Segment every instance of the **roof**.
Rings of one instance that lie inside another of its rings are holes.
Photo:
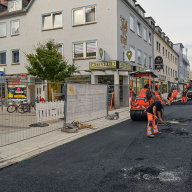
[[[141,72],[142,71],[138,71],[129,73],[129,75],[134,77],[142,75],[141,76],[148,76],[150,74],[152,78],[158,78],[158,76],[153,72],[149,70],[148,70]],[[145,75],[145,74],[146,74],[147,75]]]
[[[135,6],[140,8],[145,14],[147,12],[142,8],[140,4],[136,4]]]

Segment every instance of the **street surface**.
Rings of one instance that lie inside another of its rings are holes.
[[[188,192],[192,191],[192,112],[192,105],[176,105],[165,108],[165,120],[177,120],[186,125],[178,126],[173,126],[170,128],[163,126],[159,127],[163,133],[152,140],[146,137],[147,122],[133,122],[129,120],[117,125],[108,128],[94,134],[82,138],[42,154],[36,157],[6,168],[0,170],[0,192]]]

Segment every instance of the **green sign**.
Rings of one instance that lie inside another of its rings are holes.
[[[132,55],[132,51],[127,51],[126,55],[129,60],[130,61],[132,57],[133,53]]]

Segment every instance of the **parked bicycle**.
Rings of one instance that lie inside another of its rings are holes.
[[[12,113],[16,112],[23,113],[25,112],[23,104],[18,104],[15,102],[12,103],[14,104],[8,105],[7,110],[7,112]]]

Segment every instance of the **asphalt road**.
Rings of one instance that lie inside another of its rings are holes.
[[[164,126],[160,127],[162,134],[152,139],[146,138],[146,123],[142,122],[133,122],[130,120],[96,133],[69,143],[31,159],[25,161],[1,170],[0,171],[0,191],[3,192],[188,192],[192,191],[192,112],[192,105],[177,105],[165,108],[165,120],[180,120],[185,125],[168,128]]]

